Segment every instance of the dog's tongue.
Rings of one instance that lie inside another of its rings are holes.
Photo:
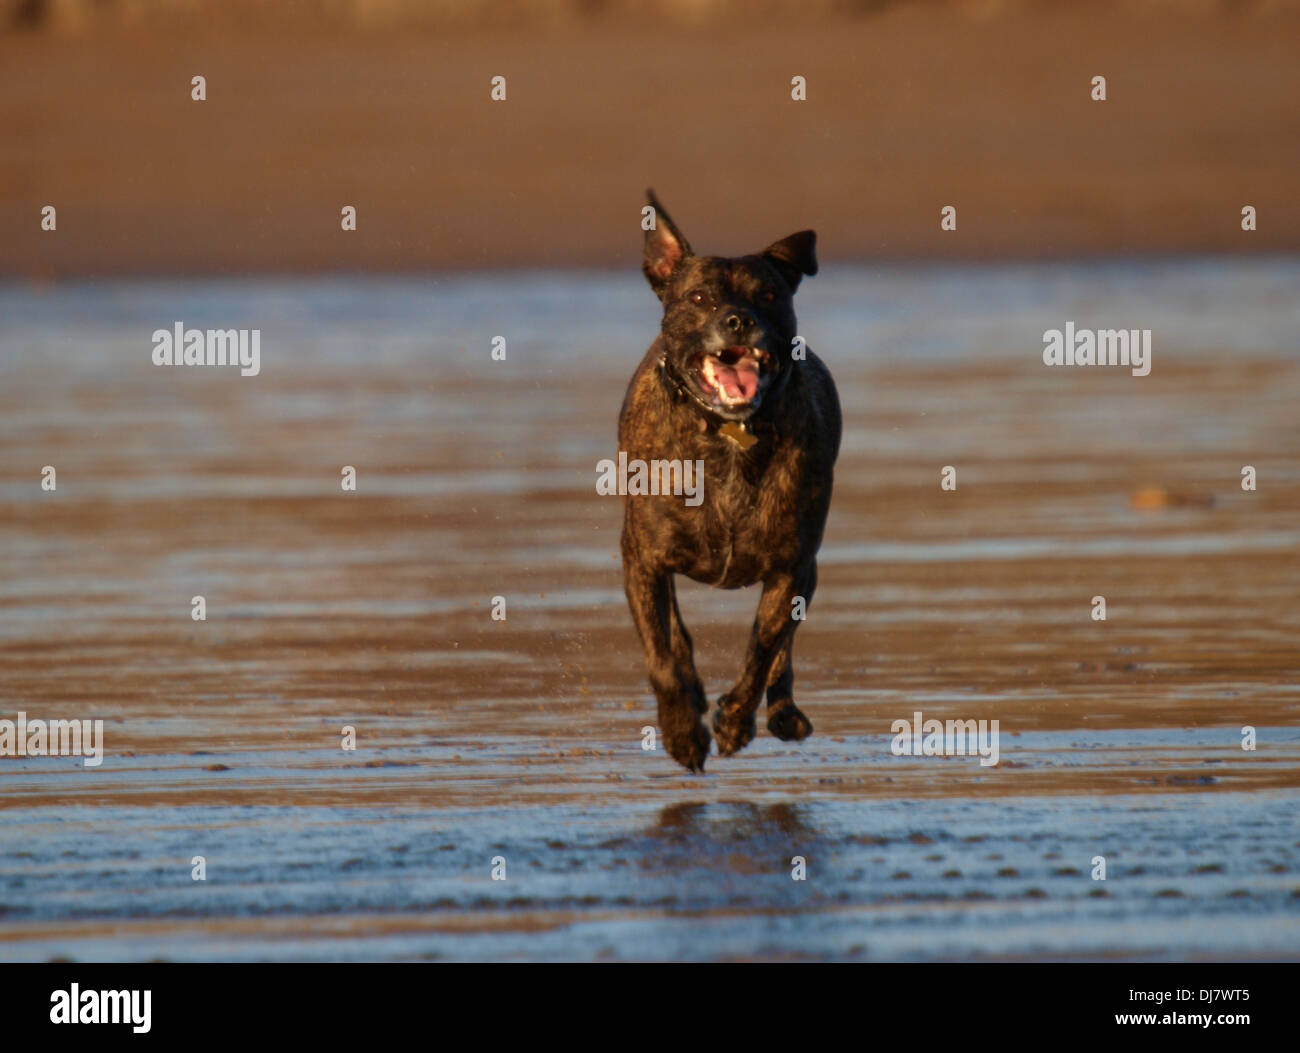
[[[718,362],[713,369],[716,382],[730,398],[750,400],[757,394],[759,378],[758,372],[751,360],[744,360],[731,367]]]

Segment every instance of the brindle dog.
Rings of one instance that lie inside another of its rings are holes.
[[[705,692],[694,666],[693,646],[676,603],[675,573],[726,590],[762,583],[763,588],[741,675],[718,701],[712,723],[720,756],[739,752],[755,735],[755,715],[766,687],[769,731],[782,740],[800,740],[812,733],[812,724],[793,702],[792,638],[816,585],[816,561],[831,498],[833,469],[841,438],[841,407],[828,369],[797,337],[792,298],[803,276],[817,273],[814,231],[792,234],[756,254],[736,258],[698,257],[650,191],[656,223],[645,235],[643,272],[665,308],[660,332],[632,378],[619,417],[619,444],[629,460],[703,462],[703,501],[693,508],[679,495],[626,495],[621,543],[626,595],[643,645],[665,745],[672,757],[691,771],[703,771],[711,737],[701,718],[708,708]]]

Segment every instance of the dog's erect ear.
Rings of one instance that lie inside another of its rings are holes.
[[[771,245],[761,253],[762,257],[775,266],[785,279],[792,292],[796,290],[803,275],[813,276],[819,271],[815,255],[816,236],[813,230],[804,230],[789,236]]]
[[[647,198],[654,211],[654,229],[646,229],[643,256],[643,272],[656,294],[662,299],[664,290],[673,274],[684,259],[693,254],[691,248],[652,191],[647,189]]]

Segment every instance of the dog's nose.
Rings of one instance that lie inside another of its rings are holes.
[[[753,319],[747,312],[737,311],[726,316],[724,320],[724,325],[732,332],[738,334],[747,330],[753,326]]]

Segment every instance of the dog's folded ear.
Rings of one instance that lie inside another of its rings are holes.
[[[654,226],[645,232],[643,259],[643,272],[656,294],[662,299],[666,287],[673,274],[684,259],[693,254],[691,248],[651,189],[647,191],[648,202],[654,211]]]
[[[775,266],[785,279],[792,292],[796,290],[803,275],[816,275],[818,268],[815,253],[816,236],[813,230],[804,230],[791,235],[771,245],[761,253],[762,257]]]

